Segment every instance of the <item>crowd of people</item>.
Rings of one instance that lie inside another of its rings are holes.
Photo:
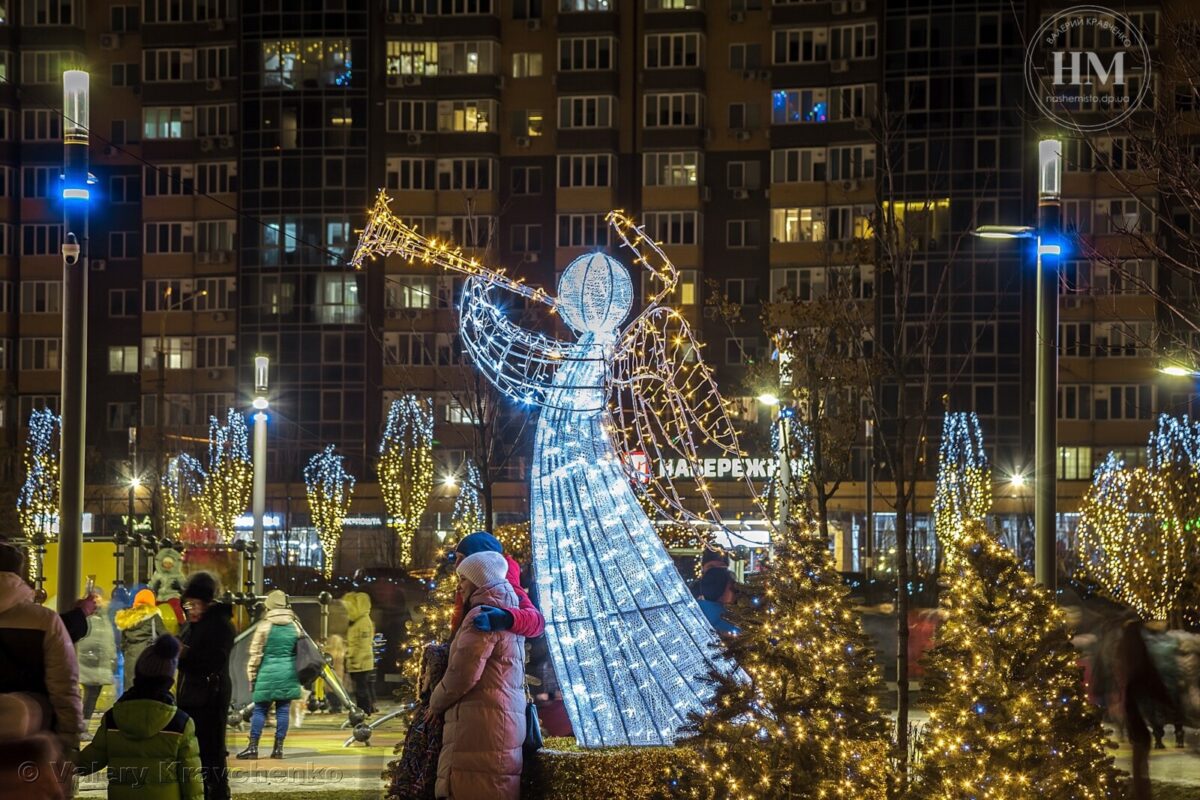
[[[205,572],[157,583],[130,596],[119,589],[109,601],[97,590],[60,615],[41,606],[24,577],[23,551],[0,542],[0,797],[69,798],[74,777],[108,768],[109,797],[224,800],[230,796],[227,762],[227,717],[234,695],[229,663],[236,644],[232,606],[221,602],[217,579]],[[452,556],[458,582],[448,643],[430,644],[422,651],[417,713],[404,741],[399,798],[517,800],[526,751],[537,747],[541,734],[570,735],[570,726],[544,645],[544,618],[522,582],[521,568],[490,533],[478,532],[462,538]],[[1167,728],[1173,727],[1176,747],[1182,747],[1185,717],[1200,707],[1200,636],[1149,629],[1130,615],[1110,620],[1075,638],[1089,693],[1113,725],[1125,732],[1134,748],[1134,796],[1148,796],[1148,751],[1163,746]],[[297,645],[307,635],[282,590],[266,595],[263,613],[247,634],[247,676],[252,696],[249,737],[237,759],[258,759],[260,740],[274,706],[274,739],[269,758],[283,758],[293,703],[304,694]],[[335,674],[353,685],[354,704],[367,713],[376,712],[374,634],[369,595],[350,591],[342,599],[348,618],[347,636],[329,636],[323,651]],[[690,588],[706,619],[721,636],[739,635],[726,612],[741,592],[724,554],[706,550]],[[107,686],[121,687],[90,737],[87,730]],[[334,711],[340,704],[337,692],[324,697]]]
[[[25,578],[24,553],[16,547],[0,542],[0,797],[69,798],[76,777],[107,768],[109,797],[173,800],[226,800],[230,795],[227,761],[227,732],[233,692],[231,661],[236,639],[232,605],[219,601],[220,588],[214,575],[200,571],[183,578],[178,552],[160,553],[154,579],[131,597],[120,588],[109,601],[98,588],[61,615],[42,606]],[[296,644],[306,634],[282,590],[266,595],[263,614],[248,634],[249,657],[246,674],[253,697],[248,745],[236,757],[258,758],[258,743],[272,704],[275,708],[274,744],[269,757],[283,759],[291,706],[302,694]],[[356,685],[355,703],[368,713],[374,711],[374,634],[368,596],[352,591],[344,600],[352,615],[347,647],[341,637],[330,637],[326,650],[336,670],[344,666]],[[107,686],[117,696],[89,736],[88,730]]]

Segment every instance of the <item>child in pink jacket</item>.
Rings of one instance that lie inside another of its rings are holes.
[[[507,579],[514,592],[517,602],[509,607],[488,607],[476,618],[475,626],[485,631],[494,630],[501,631],[508,630],[517,635],[527,638],[537,638],[544,632],[545,622],[543,616],[520,585],[520,567],[515,560],[503,552],[503,545],[492,535],[483,530],[465,536],[458,544],[455,553],[460,560],[478,552],[493,552],[503,555],[507,563]],[[464,598],[460,590],[456,595],[451,621],[452,636],[463,620],[464,608]]]

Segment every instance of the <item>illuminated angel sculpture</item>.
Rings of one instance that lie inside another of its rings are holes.
[[[516,400],[540,406],[531,479],[532,547],[548,645],[577,741],[584,746],[670,744],[690,712],[700,712],[712,693],[702,678],[710,668],[731,669],[714,646],[718,641],[636,499],[623,454],[640,447],[654,459],[671,458],[698,463],[697,440],[731,457],[740,456],[736,434],[700,349],[682,316],[662,303],[674,289],[679,275],[657,245],[619,211],[608,214],[608,221],[622,246],[658,281],[658,290],[627,325],[635,297],[630,274],[623,265],[603,252],[579,256],[562,272],[556,298],[482,265],[447,244],[423,237],[393,216],[382,194],[361,236],[353,262],[359,268],[366,257],[397,255],[468,274],[459,312],[462,340],[474,363],[500,389]],[[491,295],[497,287],[549,306],[578,337],[572,344],[516,326]],[[652,477],[647,491],[661,509],[689,516],[673,482],[681,479],[677,470],[674,478]],[[692,518],[719,524],[715,501],[701,478],[695,487],[710,513]]]

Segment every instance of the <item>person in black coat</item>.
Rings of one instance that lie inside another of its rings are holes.
[[[193,719],[200,750],[206,800],[227,800],[230,796],[227,764],[226,725],[232,690],[229,668],[229,661],[235,638],[231,605],[216,602],[217,584],[213,575],[199,571],[190,577],[181,597],[188,616],[188,624],[181,633],[183,648],[179,661],[178,707]]]

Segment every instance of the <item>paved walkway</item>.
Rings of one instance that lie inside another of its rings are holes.
[[[385,795],[385,784],[382,775],[388,761],[395,759],[394,748],[405,733],[399,721],[386,722],[374,732],[369,747],[358,743],[342,747],[350,731],[340,727],[345,718],[321,714],[307,716],[299,729],[293,727],[287,738],[284,760],[238,761],[230,757],[232,789],[235,795],[272,794],[287,795],[290,800],[298,800],[318,795],[348,794],[358,800],[382,799]],[[1200,742],[1200,730],[1190,732],[1189,748],[1152,751],[1151,774],[1154,780],[1198,787],[1196,796],[1200,798],[1200,753],[1195,749]],[[105,798],[105,784],[102,774],[84,779],[79,796],[86,798]],[[245,746],[245,732],[231,732],[229,743],[231,755]],[[1130,750],[1125,744],[1115,751],[1118,764],[1124,770],[1129,769]],[[270,727],[264,732],[262,754],[269,754],[272,731]],[[1173,732],[1168,732],[1168,744],[1173,743]],[[921,715],[918,711],[913,721],[919,721]]]
[[[306,716],[300,728],[290,728],[285,746],[285,760],[268,759],[273,735],[271,726],[264,731],[260,752],[262,759],[255,761],[238,761],[231,756],[246,745],[246,733],[230,731],[229,744],[232,791],[234,795],[263,794],[286,794],[290,797],[304,797],[312,794],[355,793],[355,797],[385,797],[385,786],[382,775],[388,761],[394,759],[393,748],[403,737],[404,731],[399,721],[385,723],[373,733],[369,747],[356,742],[349,747],[342,746],[350,731],[339,727],[346,717],[321,714]],[[107,796],[103,772],[83,779],[78,797],[101,798]]]

